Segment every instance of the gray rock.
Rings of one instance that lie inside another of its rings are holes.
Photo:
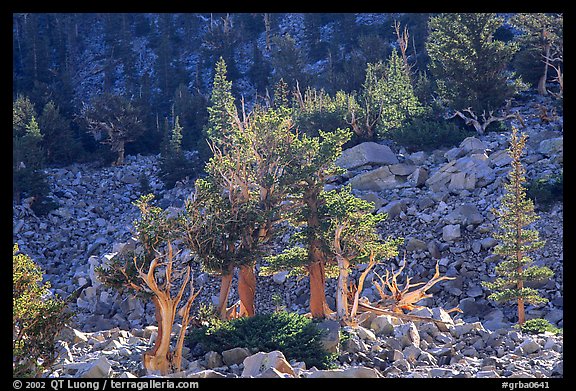
[[[395,154],[388,146],[371,142],[365,142],[351,148],[344,150],[341,155],[336,161],[336,165],[347,169],[351,169],[371,164],[372,165],[382,165],[397,164],[398,160]]]
[[[395,322],[391,316],[387,315],[379,315],[372,320],[370,327],[377,335],[381,335],[386,336],[394,334],[394,325],[398,323]]]
[[[331,353],[337,353],[338,351],[340,339],[340,325],[338,321],[326,319],[316,325],[321,329],[326,331],[321,338],[321,342],[325,350]]]
[[[272,277],[273,281],[277,284],[282,285],[286,280],[289,273],[288,271],[282,271],[275,273]]]
[[[459,147],[463,149],[466,154],[477,153],[482,153],[486,150],[487,146],[485,143],[477,138],[473,137],[467,137],[460,143]]]
[[[379,210],[378,209],[378,213],[384,213],[388,215],[388,219],[392,219],[400,215],[401,213],[402,212],[406,210],[407,206],[404,200],[395,200],[390,202],[385,206]]]
[[[447,225],[443,227],[442,232],[442,237],[444,241],[449,242],[453,242],[461,238],[460,225],[458,224],[454,224],[452,225]]]
[[[477,372],[475,377],[478,378],[500,378],[501,376],[494,370],[491,370],[487,371],[479,371]]]
[[[387,203],[387,201],[382,198],[375,193],[373,192],[364,192],[362,193],[357,195],[357,197],[369,202],[372,202],[374,205],[372,212],[375,212]]]
[[[400,186],[405,182],[391,172],[388,166],[384,166],[360,174],[353,177],[349,182],[353,189],[368,191],[381,191],[395,188]]]
[[[229,366],[235,364],[239,364],[243,362],[251,353],[247,348],[240,347],[236,347],[222,352],[222,359],[224,363]]]
[[[538,148],[538,152],[543,154],[549,157],[559,157],[558,163],[562,161],[563,149],[563,137],[558,137],[541,141]]]
[[[402,348],[404,348],[410,345],[413,345],[420,348],[420,336],[416,327],[413,322],[409,322],[404,324],[394,326],[394,337],[399,339],[401,344]]]
[[[197,371],[193,371],[187,372],[185,377],[188,378],[226,378],[226,375],[212,369],[207,369],[205,370]]]
[[[270,368],[274,368],[281,373],[288,374],[294,377],[295,373],[293,369],[284,356],[282,352],[278,351],[273,351],[268,353],[260,352],[245,358],[243,362],[244,366],[241,376],[244,377],[256,377],[265,371]]]
[[[214,351],[211,351],[206,353],[204,357],[205,359],[206,364],[206,368],[211,369],[215,368],[220,367],[223,365],[222,357],[219,353]]]
[[[110,377],[112,372],[111,365],[107,358],[103,356],[87,364],[83,369],[78,371],[78,377],[85,378],[105,378]]]

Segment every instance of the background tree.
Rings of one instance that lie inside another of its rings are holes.
[[[517,129],[513,128],[508,152],[512,160],[509,175],[510,182],[505,185],[505,193],[502,198],[500,208],[495,211],[501,231],[494,236],[501,243],[495,247],[494,253],[503,256],[503,260],[496,266],[495,270],[498,277],[492,282],[484,283],[484,286],[494,291],[488,298],[500,302],[517,301],[518,324],[522,325],[525,321],[525,303],[543,303],[548,300],[539,296],[537,290],[525,286],[526,282],[546,279],[552,276],[553,272],[547,267],[535,266],[528,254],[543,246],[544,242],[539,240],[538,231],[526,228],[538,218],[534,211],[534,204],[527,196],[523,185],[526,181],[525,176],[525,170],[521,162],[521,158],[527,137],[525,134],[518,135]]]
[[[13,195],[13,199],[18,203],[25,199],[25,206],[29,208],[35,213],[39,215],[45,214],[58,206],[48,195],[50,191],[46,175],[43,171],[45,159],[42,144],[44,137],[36,120],[36,114],[34,106],[27,97],[19,96],[13,103]]]
[[[109,93],[105,93],[94,99],[91,106],[86,109],[83,114],[83,118],[87,126],[88,131],[92,134],[94,138],[104,144],[109,144],[111,151],[118,155],[114,165],[123,165],[126,144],[137,139],[144,130],[141,119],[142,117],[140,110],[130,100],[123,96]]]
[[[514,65],[521,75],[528,81],[536,85],[538,93],[541,95],[548,95],[546,84],[549,79],[548,75],[550,64],[546,59],[556,57],[553,53],[558,46],[562,47],[563,27],[563,14],[538,13],[517,13],[510,20],[510,24],[521,31],[522,33],[517,39],[521,48],[514,60]]]
[[[53,164],[66,165],[78,160],[82,152],[82,146],[79,140],[75,138],[70,125],[70,121],[61,114],[59,109],[52,100],[45,105],[41,114],[38,119],[38,123],[44,135],[42,143],[46,158],[46,163]]]
[[[181,180],[187,177],[191,179],[195,173],[194,162],[187,158],[182,147],[183,129],[180,125],[179,120],[179,116],[175,116],[174,126],[170,132],[170,136],[165,138],[165,144],[162,149],[161,153],[159,166],[160,170],[159,177],[164,182],[165,186],[169,189],[174,187],[177,181]]]
[[[429,21],[430,33],[426,42],[426,48],[430,59],[429,68],[436,81],[438,93],[451,110],[461,110],[469,108],[477,114],[497,110],[520,89],[520,80],[513,75],[508,68],[513,56],[518,50],[517,44],[511,42],[507,43],[494,39],[494,33],[503,23],[503,19],[491,13],[449,13],[431,17]]]

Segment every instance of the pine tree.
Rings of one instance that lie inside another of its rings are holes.
[[[210,139],[218,145],[225,141],[230,137],[232,125],[231,121],[237,117],[237,111],[232,93],[232,82],[227,79],[227,68],[226,63],[221,56],[215,67],[212,92],[208,108],[208,124],[205,131],[207,139]]]
[[[503,23],[503,19],[491,13],[448,13],[429,18],[430,33],[426,44],[426,48],[431,60],[429,68],[436,81],[438,92],[448,107],[454,110],[462,110],[468,108],[478,114],[498,109],[521,88],[520,80],[508,71],[507,67],[517,50],[516,44],[504,42],[494,39],[494,33]]]
[[[527,254],[543,246],[544,242],[539,239],[538,231],[526,228],[539,217],[534,210],[534,203],[527,197],[523,185],[526,181],[525,176],[525,169],[521,162],[521,158],[527,137],[525,134],[518,135],[517,129],[513,128],[508,152],[512,160],[509,175],[509,183],[505,184],[505,193],[501,200],[500,208],[495,211],[501,231],[495,235],[495,239],[499,240],[500,244],[495,247],[494,253],[505,258],[494,268],[498,277],[492,282],[483,283],[487,287],[495,292],[488,297],[498,302],[516,301],[518,309],[518,324],[522,325],[525,321],[525,303],[546,303],[546,299],[539,296],[537,290],[525,286],[526,282],[535,281],[549,278],[554,273],[547,267],[532,266],[533,261]]]
[[[41,129],[44,136],[42,142],[46,157],[47,163],[64,165],[69,164],[73,161],[78,158],[82,150],[80,142],[74,137],[68,120],[60,114],[60,110],[52,100],[45,105],[41,115],[38,120]]]
[[[195,172],[193,162],[187,159],[182,148],[183,129],[180,125],[179,120],[179,116],[176,116],[172,130],[168,132],[169,136],[165,138],[162,149],[160,163],[160,178],[169,189],[174,187],[177,181],[181,180],[187,177],[191,178]]]

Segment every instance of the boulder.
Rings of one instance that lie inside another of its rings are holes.
[[[461,236],[460,225],[458,224],[454,224],[452,225],[447,225],[443,227],[442,234],[443,240],[447,242],[452,242],[458,240]]]
[[[373,212],[377,211],[379,209],[387,203],[387,201],[382,198],[375,193],[373,192],[365,192],[358,194],[357,197],[366,201],[371,202],[375,205],[372,211]]]
[[[401,186],[404,182],[391,172],[389,166],[383,166],[357,175],[351,178],[349,182],[353,189],[369,191],[376,191],[376,192],[395,188]]]
[[[331,353],[337,353],[339,345],[340,339],[340,325],[338,321],[332,320],[324,320],[317,325],[319,329],[325,330],[321,338],[321,342],[325,350]]]
[[[222,357],[219,353],[214,351],[210,351],[205,354],[205,356],[206,368],[211,369],[215,368],[220,367],[223,365]]]
[[[294,378],[295,372],[284,356],[282,352],[278,351],[273,351],[268,353],[260,352],[245,358],[243,362],[244,366],[241,377],[256,377],[260,375],[269,368],[273,368],[277,370],[281,373],[290,375]]]
[[[390,202],[386,205],[380,209],[379,208],[378,213],[384,213],[388,215],[388,219],[392,219],[400,215],[400,213],[406,210],[407,206],[404,200],[395,200]]]
[[[351,148],[344,150],[341,155],[336,161],[336,164],[342,168],[351,169],[366,165],[382,165],[397,164],[398,160],[395,154],[388,146],[372,142],[365,142]]]
[[[370,327],[377,335],[392,335],[394,332],[394,325],[398,323],[389,315],[379,315],[372,320]]]
[[[401,325],[394,326],[394,337],[398,339],[401,344],[402,348],[412,345],[420,348],[420,336],[416,327],[413,322],[409,322]]]
[[[474,137],[467,137],[460,143],[459,147],[462,148],[465,153],[465,154],[478,153],[482,153],[487,149],[487,145],[482,141]]]
[[[83,368],[78,371],[78,377],[85,378],[106,378],[110,376],[112,372],[111,365],[107,358],[102,355],[100,358],[89,363]]]
[[[407,177],[407,181],[411,186],[416,187],[420,187],[424,185],[426,181],[429,177],[428,172],[425,168],[419,167],[418,167]]]
[[[222,352],[222,359],[224,363],[229,366],[235,364],[239,364],[243,362],[251,353],[247,348],[237,347]]]
[[[392,174],[402,176],[407,176],[414,172],[416,168],[416,166],[411,164],[402,163],[398,163],[398,164],[389,165],[389,168]]]

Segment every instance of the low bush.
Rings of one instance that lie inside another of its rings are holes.
[[[235,319],[228,321],[216,321],[211,324],[192,330],[188,339],[188,344],[192,347],[200,343],[205,350],[220,352],[237,347],[243,347],[258,351],[268,352],[278,350],[282,352],[288,360],[292,359],[305,362],[307,367],[314,366],[321,369],[333,367],[336,355],[325,351],[322,345],[321,338],[323,331],[310,319],[296,313],[282,311],[269,314],[259,314],[254,316]]]
[[[562,333],[562,329],[558,328],[551,324],[548,320],[540,318],[537,318],[528,320],[521,325],[520,328],[523,332],[535,334],[546,332],[550,332],[556,334]]]
[[[526,193],[529,198],[533,200],[536,205],[545,210],[549,208],[554,202],[563,200],[563,173],[561,173],[556,175],[543,177],[535,179],[526,184]]]
[[[471,135],[469,131],[459,127],[453,122],[449,122],[445,120],[428,115],[414,117],[405,125],[393,131],[391,131],[389,135],[392,140],[411,151],[417,151],[421,150],[430,151],[441,147],[457,145],[463,140]]]

